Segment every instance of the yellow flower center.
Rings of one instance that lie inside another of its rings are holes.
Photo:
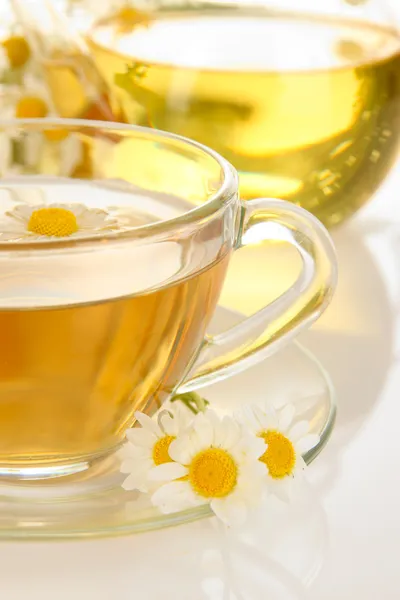
[[[237,482],[238,470],[235,462],[231,455],[223,449],[215,448],[208,448],[195,456],[189,466],[189,472],[187,477],[192,487],[197,494],[206,498],[220,498],[228,495],[235,489]]]
[[[175,436],[166,435],[158,440],[153,447],[152,457],[154,464],[158,466],[165,463],[172,462],[172,460],[169,454],[169,450],[170,444],[175,440]]]
[[[293,473],[296,462],[296,454],[292,442],[280,432],[272,430],[260,432],[259,437],[263,438],[267,445],[267,449],[263,455],[258,459],[262,462],[265,463],[268,469],[270,476],[275,479],[281,479]]]
[[[33,211],[28,223],[28,231],[29,231],[38,235],[62,237],[69,236],[78,231],[78,227],[76,218],[72,211],[63,208],[53,207],[43,208]]]
[[[24,96],[17,102],[15,110],[15,116],[18,118],[44,118],[48,113],[48,108],[45,102],[42,98],[34,96]]]
[[[118,21],[118,29],[120,33],[128,32],[134,27],[141,25],[148,26],[150,19],[149,14],[129,6],[125,6],[127,7],[122,8],[116,16]]]
[[[29,59],[31,54],[30,48],[25,38],[21,36],[11,36],[2,42],[4,48],[8,58],[9,63],[12,68],[19,68],[25,65]]]
[[[48,141],[51,142],[60,142],[67,138],[69,134],[69,131],[65,129],[59,128],[57,129],[48,129],[43,131],[43,134]]]

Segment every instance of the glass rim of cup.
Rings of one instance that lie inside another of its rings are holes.
[[[215,214],[223,207],[229,204],[236,196],[238,189],[238,176],[236,171],[230,163],[215,151],[200,143],[183,136],[147,127],[116,122],[83,119],[47,118],[20,118],[0,119],[0,133],[11,129],[43,130],[51,128],[101,129],[106,130],[142,133],[157,138],[180,142],[193,148],[207,155],[217,162],[223,174],[223,178],[219,187],[208,200],[175,217],[138,226],[134,226],[126,230],[116,232],[110,231],[95,235],[88,235],[83,238],[65,238],[45,240],[18,241],[18,244],[6,241],[0,243],[0,254],[33,251],[51,250],[87,249],[91,246],[96,246],[105,241],[110,244],[133,242],[145,238],[170,235],[183,226],[191,225]]]

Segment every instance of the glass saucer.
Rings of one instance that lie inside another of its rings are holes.
[[[168,515],[163,515],[150,504],[147,496],[133,492],[125,492],[120,485],[124,476],[119,473],[119,458],[114,455],[83,474],[44,481],[31,481],[26,484],[2,481],[0,485],[0,539],[30,539],[73,538],[107,536],[147,531],[185,523],[212,515],[207,505]],[[307,463],[315,459],[328,440],[333,427],[335,416],[335,404],[333,388],[328,375],[312,354],[297,343],[293,343],[276,355],[238,375],[202,390],[202,395],[208,399],[215,410],[222,414],[231,412],[247,401],[257,402],[269,398],[278,406],[290,400],[296,405],[297,413],[311,421],[312,431],[320,434],[320,442],[304,456]],[[222,331],[239,321],[241,316],[219,306],[212,327],[213,331]]]

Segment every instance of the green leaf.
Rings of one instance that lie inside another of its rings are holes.
[[[182,402],[188,409],[195,414],[197,414],[200,412],[204,412],[209,404],[209,403],[205,398],[201,397],[198,393],[194,392],[186,392],[188,393],[179,394],[172,396],[171,403],[178,401]]]

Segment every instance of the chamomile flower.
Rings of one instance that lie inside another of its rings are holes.
[[[24,134],[16,128],[5,128],[0,131],[0,176],[7,176],[40,170],[50,174],[68,177],[83,160],[83,147],[82,142],[76,134],[65,129],[50,126],[42,131],[31,130],[28,134]],[[25,73],[21,85],[12,85],[2,86],[0,93],[0,119],[57,117],[48,89],[44,82],[39,77],[32,73]]]
[[[302,456],[319,442],[319,435],[310,433],[310,423],[304,420],[294,423],[295,409],[291,403],[277,411],[269,405],[250,407],[246,407],[237,417],[242,424],[266,443],[267,447],[264,453],[260,456],[259,461],[264,467],[268,477],[269,491],[286,500],[291,497],[293,480],[300,475],[306,466]]]
[[[150,481],[148,477],[151,470],[155,467],[172,461],[169,452],[169,447],[179,434],[183,432],[193,419],[193,413],[190,417],[188,412],[179,406],[175,406],[159,413],[157,418],[152,418],[140,412],[136,412],[135,415],[141,427],[137,427],[127,430],[126,435],[128,442],[123,448],[122,456],[123,458],[120,469],[122,473],[129,474],[122,486],[127,490],[135,489],[142,492],[146,492],[155,487],[154,482]]]
[[[53,111],[50,93],[43,79],[33,73],[26,73],[23,78],[22,84],[19,89],[17,97],[15,98],[14,111],[15,118],[43,118],[49,116],[50,112]]]
[[[266,447],[263,439],[247,433],[231,418],[226,416],[221,419],[210,409],[203,413],[196,415],[191,426],[185,432],[170,443],[168,451],[171,461],[156,466],[149,474],[149,478],[160,485],[152,496],[152,503],[164,513],[169,513],[208,503],[215,514],[226,524],[239,523],[244,521],[250,508],[258,505],[262,497],[263,483],[265,479],[265,469],[259,459],[265,452]]]
[[[15,205],[12,209],[6,212],[4,220],[0,225],[0,241],[43,240],[47,238],[60,238],[83,237],[118,228],[118,222],[105,211],[95,208],[88,208],[82,204],[59,204],[55,203],[47,204],[20,204]]]
[[[31,49],[25,37],[20,35],[13,34],[0,42],[0,65],[5,64],[8,68],[19,69],[24,67],[31,57]]]

